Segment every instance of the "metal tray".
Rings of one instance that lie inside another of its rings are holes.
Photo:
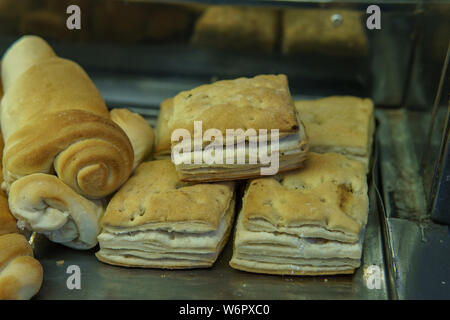
[[[313,277],[303,276],[274,276],[248,273],[232,269],[228,264],[232,254],[232,237],[211,269],[175,270],[144,269],[117,267],[99,262],[94,255],[98,247],[88,251],[77,251],[51,242],[38,234],[33,240],[35,255],[44,267],[44,284],[35,299],[281,299],[285,300],[294,299],[390,299],[383,248],[380,220],[381,199],[372,178],[378,174],[376,150],[374,152],[372,172],[369,176],[369,196],[370,206],[368,222],[366,229],[362,261],[361,265],[354,275],[324,276]],[[67,281],[71,274],[66,272],[70,265],[77,265],[81,271],[81,289],[68,289]],[[377,282],[372,281],[374,270],[379,272]]]

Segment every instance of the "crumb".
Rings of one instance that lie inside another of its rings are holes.
[[[56,263],[59,267],[60,266],[64,264],[64,260],[57,260]]]

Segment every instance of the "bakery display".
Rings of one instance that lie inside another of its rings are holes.
[[[33,251],[31,247],[24,236],[16,233],[0,235],[0,300],[26,300],[32,298],[39,290],[42,284],[43,278],[43,270],[41,265],[37,260],[33,258]]]
[[[196,22],[191,42],[193,45],[218,48],[222,49],[247,50],[251,50],[261,52],[272,52],[275,48],[278,36],[278,26],[279,16],[277,10],[268,8],[245,7],[229,6],[209,6]]]
[[[333,56],[356,57],[362,57],[368,55],[368,45],[363,22],[363,14],[357,11],[338,9],[325,9],[288,9],[283,11],[282,18],[282,38],[281,49],[284,54],[317,54]]]
[[[244,196],[242,209],[239,215],[235,233],[233,257],[230,262],[231,267],[249,272],[292,275],[324,275],[353,273],[360,265],[365,228],[368,216],[368,206],[367,185],[364,165],[360,162],[335,153],[318,154],[310,152],[304,168],[286,173],[277,177],[256,179],[249,182]]]
[[[11,211],[18,221],[17,223],[20,228],[34,231],[43,234],[52,241],[76,249],[89,249],[93,247],[97,244],[97,236],[100,230],[99,221],[104,211],[104,206],[103,201],[87,199],[77,193],[54,175],[40,173],[36,173],[21,178],[15,181],[11,186],[8,200]]]
[[[173,269],[211,267],[215,261],[226,242],[232,226],[234,211],[234,186],[232,182],[208,184],[188,184],[180,181],[174,166],[170,160],[158,160],[143,163],[137,168],[135,173],[112,198],[101,221],[103,229],[99,236],[100,250],[95,254],[99,260],[106,263],[120,266]]]
[[[334,152],[343,154],[352,159],[358,160],[364,163],[368,172],[370,159],[372,148],[373,134],[375,127],[373,100],[349,96],[333,96],[319,99],[296,101],[295,104],[297,111],[301,115],[309,140],[310,151],[321,153]]]
[[[65,183],[81,195],[91,198],[102,198],[115,191],[128,177],[133,167],[133,151],[132,146],[125,132],[112,121],[101,95],[84,70],[74,62],[57,57],[45,41],[35,36],[24,36],[14,43],[5,53],[2,63],[2,78],[5,94],[1,102],[1,124],[3,136],[6,142],[3,157],[3,187],[7,190],[14,181],[29,174],[38,173],[55,173]],[[53,134],[48,134],[50,127]]]
[[[111,120],[121,127],[130,140],[134,153],[133,170],[142,162],[148,158],[152,151],[154,140],[154,133],[152,128],[142,116],[125,108],[119,109],[112,109],[110,113]]]
[[[171,152],[172,158],[183,181],[215,181],[244,179],[277,172],[264,173],[264,168],[269,166],[263,162],[262,155],[271,154],[278,163],[278,172],[284,171],[300,167],[308,150],[307,138],[301,121],[295,110],[294,102],[291,97],[289,90],[287,77],[283,75],[261,75],[251,78],[240,78],[232,80],[224,80],[200,86],[191,90],[181,92],[173,98],[173,110],[168,122],[169,132],[173,134],[175,129],[181,129],[188,134],[190,139],[171,137]],[[191,141],[196,139],[195,128],[196,122],[201,124],[201,130],[205,132],[211,129],[223,136],[216,138],[215,142],[222,142],[222,159],[219,153],[215,156],[218,161],[196,161],[205,155],[210,145],[203,141],[199,149]],[[231,135],[227,137],[229,130],[235,130],[235,134],[240,129],[242,134],[240,138]],[[246,157],[239,163],[239,154]],[[278,139],[278,149],[275,142],[272,138]],[[278,137],[274,136],[274,132],[278,132]],[[251,162],[250,155],[255,156]],[[261,132],[267,134],[261,137]]]
[[[168,125],[169,119],[172,113],[173,109],[173,98],[170,98],[163,101],[160,105],[160,109],[155,130],[155,146],[153,156],[156,159],[166,159],[170,158],[171,154],[171,135],[169,131]]]

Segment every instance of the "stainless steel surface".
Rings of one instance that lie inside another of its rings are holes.
[[[385,210],[381,216],[381,223],[384,239],[388,280],[389,286],[392,290],[391,295],[393,299],[450,299],[450,231],[448,226],[435,223],[430,220],[430,213],[427,209],[426,199],[420,165],[420,153],[415,148],[424,144],[413,140],[418,138],[421,134],[411,134],[415,131],[426,132],[421,126],[425,126],[430,123],[430,114],[424,111],[415,113],[402,109],[400,110],[377,110],[377,116],[380,121],[377,134],[380,154],[379,161],[381,183],[383,191],[383,205]],[[422,139],[426,140],[427,135],[422,133]]]
[[[448,226],[441,225],[426,221],[420,222],[394,218],[387,218],[387,230],[390,234],[392,240],[390,245],[394,254],[393,261],[393,267],[396,294],[399,299],[450,299],[450,243],[449,230]]]
[[[385,273],[378,213],[374,189],[370,187],[370,215],[365,237],[362,265],[355,274],[348,276],[302,277],[274,276],[253,274],[235,270],[228,266],[232,251],[232,240],[228,243],[215,265],[210,269],[168,271],[152,269],[136,269],[117,267],[101,263],[95,258],[94,253],[98,248],[88,251],[77,251],[52,243],[42,236],[35,238],[35,255],[42,263],[44,270],[44,283],[36,299],[389,299]],[[65,284],[69,276],[66,272],[69,265],[78,265],[81,270],[81,290],[69,290]],[[381,270],[380,289],[370,289],[366,280],[372,267],[377,265]]]

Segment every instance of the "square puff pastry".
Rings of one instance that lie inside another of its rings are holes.
[[[169,159],[171,155],[171,135],[169,131],[168,125],[169,119],[172,113],[173,109],[173,98],[170,98],[163,101],[160,105],[160,109],[155,130],[155,146],[153,154],[153,157],[158,160],[163,159]]]
[[[271,52],[275,47],[277,41],[278,31],[278,11],[268,8],[243,7],[233,6],[209,6],[197,21],[195,27],[193,36],[191,42],[195,45],[227,49],[244,50],[249,50],[265,52]]]
[[[139,166],[134,174],[113,197],[101,222],[103,229],[99,237],[100,250],[95,255],[102,262],[120,266],[175,269],[208,267],[212,266],[226,242],[230,232],[234,214],[234,186],[233,182],[210,184],[187,184],[180,181],[171,160],[159,160],[144,163]]]
[[[260,75],[252,78],[242,78],[218,81],[214,83],[200,86],[191,90],[181,92],[173,98],[173,109],[168,123],[169,133],[180,128],[186,129],[194,138],[194,121],[201,121],[203,133],[209,129],[217,129],[225,136],[227,129],[254,129],[257,136],[261,129],[267,130],[268,136],[273,128],[279,131],[279,172],[297,168],[301,166],[308,150],[307,135],[295,109],[295,105],[290,94],[287,77],[283,75]],[[223,164],[205,164],[185,163],[177,164],[177,169],[183,181],[216,181],[244,179],[260,176],[260,169],[264,166],[258,157],[257,164],[227,164],[224,158]],[[193,151],[182,155],[188,159],[194,159],[197,151]],[[182,142],[171,143],[172,152],[176,144]],[[245,151],[248,157],[248,144]],[[237,150],[236,140],[235,143],[235,150]],[[245,137],[247,142],[249,137]]]
[[[349,158],[361,161],[366,165],[366,171],[368,171],[375,125],[374,114],[374,108],[372,100],[367,98],[364,99],[350,96],[333,96],[315,100],[310,100],[296,101],[295,106],[298,113],[302,115],[302,120],[309,137],[309,146],[311,151],[321,153],[334,152],[343,154]]]
[[[234,268],[246,271],[273,274],[316,275],[352,273],[360,264],[364,231],[368,215],[368,202],[366,178],[363,164],[339,154],[333,153],[324,154],[310,153],[303,169],[289,172],[276,178],[255,179],[249,182],[244,196],[242,209],[238,219],[235,236],[233,257],[229,264]]]

